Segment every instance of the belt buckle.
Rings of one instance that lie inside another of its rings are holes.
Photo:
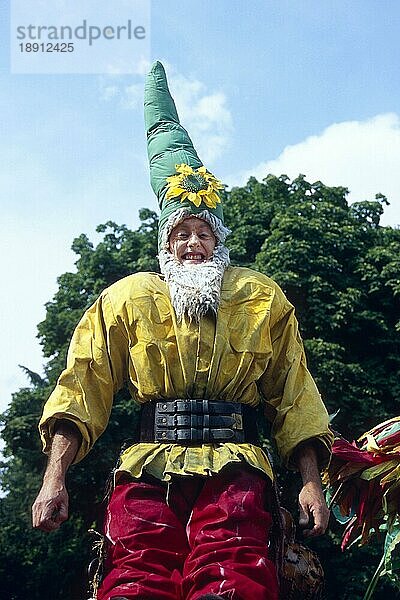
[[[237,430],[243,430],[243,418],[241,414],[237,413],[232,413],[231,415],[233,420],[232,429]]]

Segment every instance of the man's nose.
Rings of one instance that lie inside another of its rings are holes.
[[[189,238],[187,244],[190,247],[198,247],[200,243],[199,237],[195,234],[193,232]]]

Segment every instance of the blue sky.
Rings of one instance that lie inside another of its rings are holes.
[[[228,185],[242,184],[251,173],[262,178],[269,172],[294,176],[302,172],[311,180],[321,179],[327,185],[345,185],[351,190],[350,200],[373,199],[376,192],[386,193],[392,205],[386,211],[384,224],[400,225],[400,96],[399,59],[400,5],[396,0],[301,1],[275,0],[208,0],[187,2],[152,0],[151,57],[164,61],[182,122],[188,128],[205,164]],[[44,304],[55,292],[57,275],[74,268],[74,256],[70,250],[73,238],[85,231],[93,240],[96,225],[109,219],[135,227],[139,207],[157,208],[148,181],[142,111],[143,67],[137,75],[121,76],[93,75],[12,75],[9,66],[9,0],[0,4],[0,107],[1,121],[0,152],[2,304],[0,308],[3,339],[1,347],[0,408],[5,408],[12,392],[28,382],[18,368],[20,363],[40,372],[43,362],[36,334],[36,324],[45,317]]]

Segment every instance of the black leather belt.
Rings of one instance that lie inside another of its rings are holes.
[[[233,442],[240,443],[247,442],[259,444],[256,422],[256,412],[254,408],[241,403],[219,401],[204,399],[176,399],[163,401],[145,403],[142,407],[141,414],[141,430],[140,441],[145,442],[157,442],[186,444],[197,443],[214,443]]]

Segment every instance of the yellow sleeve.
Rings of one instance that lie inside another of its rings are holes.
[[[317,451],[319,465],[323,468],[329,461],[333,439],[333,435],[329,428],[328,414],[322,400],[315,383],[307,367],[303,344],[298,329],[298,325],[293,306],[284,298],[283,294],[279,289],[282,301],[279,307],[279,317],[272,323],[271,332],[271,340],[273,352],[270,362],[259,383],[260,390],[266,400],[266,416],[272,420],[272,433],[275,439],[278,450],[286,466],[293,468],[291,458],[297,445],[306,441],[313,442]]]
[[[59,418],[72,421],[78,428],[82,436],[82,443],[75,460],[76,463],[85,456],[107,425],[112,406],[114,394],[123,386],[126,373],[128,343],[122,326],[116,321],[110,300],[105,291],[96,302],[86,312],[76,328],[69,347],[66,369],[62,373],[54,390],[45,405],[39,427],[44,452],[48,453],[56,422]]]

